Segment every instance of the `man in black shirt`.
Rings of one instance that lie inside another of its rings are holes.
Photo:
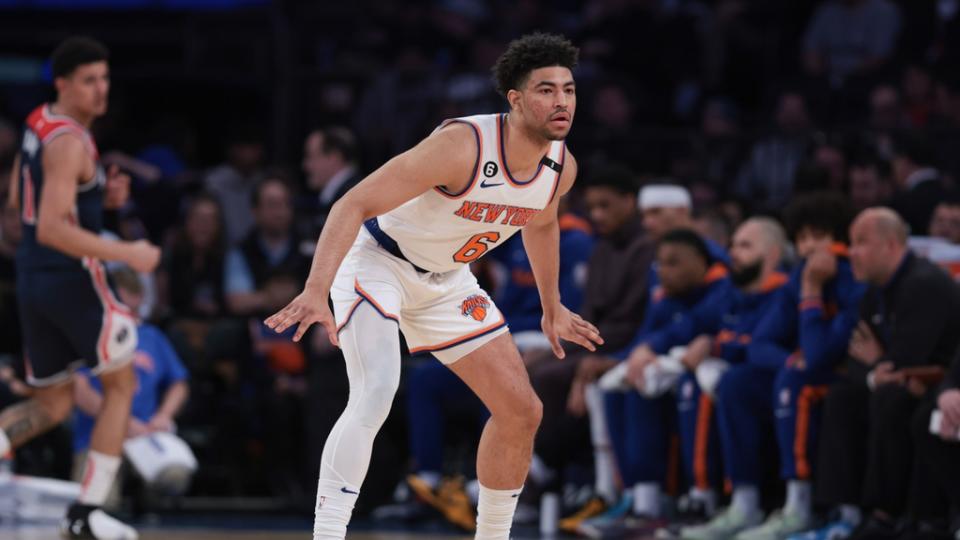
[[[854,533],[853,537],[875,537],[896,534],[898,526],[895,519],[904,512],[910,480],[913,448],[909,435],[912,418],[923,409],[918,407],[935,397],[930,381],[911,375],[909,369],[925,366],[947,366],[960,342],[960,320],[955,315],[960,309],[960,289],[945,272],[931,262],[912,255],[907,248],[907,224],[888,208],[872,208],[862,212],[852,225],[850,257],[856,278],[871,285],[861,303],[861,320],[851,339],[845,376],[831,388],[825,403],[816,491],[821,502],[841,507],[841,521],[828,526],[849,530],[858,523],[860,507],[873,513]]]
[[[912,516],[918,520],[916,527],[919,532],[940,532],[942,537],[945,526],[950,533],[949,538],[960,538],[960,353],[955,357],[944,382],[941,386],[937,401],[931,401],[915,415],[913,425],[915,452],[913,479],[910,496],[910,508]],[[941,418],[939,422],[939,433],[933,434],[931,415],[937,410]]]

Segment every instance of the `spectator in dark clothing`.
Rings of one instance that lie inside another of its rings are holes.
[[[204,188],[218,200],[221,206],[222,221],[227,241],[231,244],[238,242],[248,233],[253,224],[253,220],[247,208],[253,189],[264,176],[261,167],[265,151],[265,147],[258,130],[252,126],[242,126],[228,131],[228,139],[225,162],[208,173],[204,180]]]
[[[895,520],[906,509],[913,450],[909,435],[912,417],[922,404],[935,399],[935,395],[923,380],[911,376],[907,369],[925,366],[946,366],[960,343],[960,320],[954,316],[960,309],[960,290],[946,273],[929,261],[914,256],[907,250],[907,225],[890,209],[879,208],[862,211],[851,227],[851,259],[856,277],[870,286],[861,303],[859,324],[849,344],[849,356],[844,376],[830,388],[825,401],[816,490],[817,498],[824,503],[840,507],[841,521],[829,525],[846,534],[860,521],[860,507],[872,513],[852,535],[857,538],[892,537],[898,526]]]
[[[892,165],[894,181],[900,191],[893,197],[892,206],[909,225],[911,235],[925,236],[928,232],[929,221],[937,204],[945,198],[946,192],[937,169],[933,167],[934,153],[931,144],[923,134],[915,133],[900,133],[896,138]]]
[[[859,211],[872,207],[886,204],[891,194],[892,187],[889,180],[889,166],[875,157],[865,156],[854,159],[849,169],[847,185],[850,202],[855,211]]]
[[[929,236],[943,239],[952,244],[960,244],[960,200],[954,198],[944,200],[937,205],[931,218],[929,228]]]
[[[918,521],[916,528],[920,531],[938,531],[942,537],[956,538],[960,533],[960,353],[954,359],[936,401],[931,401],[914,416],[913,429],[915,453],[910,503],[911,515]],[[931,415],[936,411],[942,416],[938,434],[932,433]],[[944,516],[949,517],[946,523],[939,522]]]
[[[794,179],[798,168],[807,154],[810,142],[809,135],[811,124],[805,99],[801,94],[787,91],[780,96],[776,112],[776,128],[774,133],[757,141],[752,148],[736,182],[736,195],[748,200],[754,201],[758,208],[773,210],[781,208],[789,201],[793,193]]]
[[[900,15],[896,5],[888,0],[832,0],[822,4],[814,15],[804,39],[804,66],[808,73],[815,75],[825,74],[833,87],[841,87],[849,77],[877,69],[891,56],[900,28]]]
[[[309,227],[311,239],[315,240],[326,219],[333,204],[362,179],[358,169],[358,147],[355,137],[351,131],[342,127],[330,127],[310,132],[305,141],[302,165],[310,195],[309,199],[304,202],[302,210],[312,221]]]
[[[281,177],[274,175],[257,186],[252,197],[252,210],[255,220],[254,228],[237,248],[229,252],[226,261],[224,284],[226,300],[232,313],[240,315],[261,315],[269,313],[285,305],[295,296],[300,283],[304,281],[308,272],[311,259],[301,251],[300,240],[293,230],[294,213],[290,188]]]
[[[224,231],[222,210],[218,200],[209,195],[201,194],[193,199],[188,207],[183,226],[176,236],[161,269],[166,287],[168,305],[177,317],[210,318],[226,314],[226,303],[223,284],[226,241]]]

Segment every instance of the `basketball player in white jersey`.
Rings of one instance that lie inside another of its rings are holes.
[[[351,391],[346,409],[330,434],[323,452],[316,507],[314,539],[342,539],[369,464],[373,440],[388,414],[400,377],[399,325],[413,354],[430,352],[465,381],[492,413],[480,440],[477,466],[480,488],[476,539],[508,539],[519,492],[525,479],[542,410],[501,314],[470,272],[469,264],[520,230],[535,275],[544,312],[542,325],[557,357],[564,357],[560,338],[592,350],[603,341],[595,327],[561,305],[558,289],[558,199],[572,187],[578,167],[563,142],[571,127],[577,102],[572,71],[579,51],[567,40],[554,35],[532,34],[512,42],[494,68],[496,84],[511,106],[508,114],[481,115],[447,121],[418,145],[388,162],[345,195],[333,208],[321,234],[311,272],[302,294],[265,322],[279,333],[298,323],[294,340],[299,340],[314,322],[323,325],[331,341],[344,349]],[[333,299],[334,314],[328,309],[328,296]]]

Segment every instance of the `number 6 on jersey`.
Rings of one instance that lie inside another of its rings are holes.
[[[499,241],[500,237],[500,232],[485,232],[473,236],[454,254],[453,258],[456,262],[463,263],[470,263],[480,258],[491,246]]]

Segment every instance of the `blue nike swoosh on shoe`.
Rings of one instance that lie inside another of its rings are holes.
[[[358,492],[353,491],[349,490],[345,487],[341,487],[341,492],[348,494],[358,494]]]
[[[483,188],[494,187],[504,185],[504,183],[489,184],[488,185],[484,179],[483,181],[481,181],[480,187]]]

